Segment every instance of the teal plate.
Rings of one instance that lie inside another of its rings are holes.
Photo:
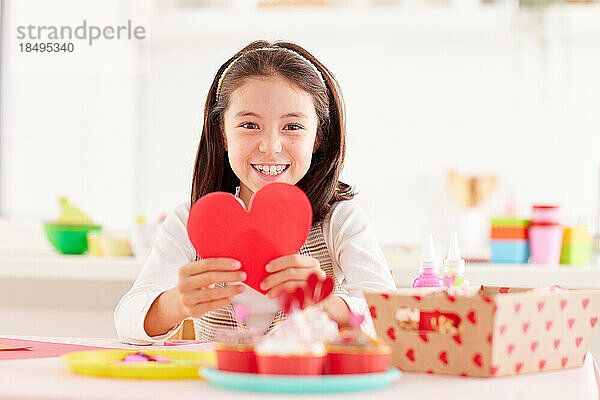
[[[311,377],[276,375],[268,375],[245,373],[224,372],[211,368],[201,368],[201,375],[216,387],[242,391],[298,394],[313,393],[335,393],[365,391],[383,388],[400,377],[401,373],[396,368],[392,368],[385,372],[379,373],[344,375],[326,375]]]

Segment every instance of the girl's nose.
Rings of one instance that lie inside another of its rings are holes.
[[[267,133],[262,136],[259,146],[259,152],[269,155],[281,152],[282,148],[281,141],[279,136],[279,132],[275,132],[273,133]]]

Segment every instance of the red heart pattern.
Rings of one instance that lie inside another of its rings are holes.
[[[297,186],[284,183],[273,183],[266,185],[253,195],[248,212],[233,195],[223,192],[212,192],[202,197],[191,207],[187,224],[187,229],[190,240],[200,258],[215,258],[224,257],[239,260],[242,264],[241,270],[247,273],[245,284],[261,293],[266,294],[260,287],[261,282],[269,275],[264,266],[269,262],[279,257],[298,253],[308,237],[312,223],[312,206],[304,192]]]
[[[544,367],[546,363],[546,360],[540,360],[538,366],[539,364],[539,369],[540,371],[543,370]]]
[[[590,299],[588,298],[584,298],[582,301],[583,310],[584,309],[586,309],[590,301]]]
[[[571,329],[575,321],[575,319],[569,319],[568,321],[568,325],[569,329]]]
[[[566,365],[568,361],[568,357],[565,357],[561,359],[561,366],[564,368]]]
[[[565,308],[567,304],[567,300],[561,300],[559,304],[560,304],[560,307],[561,311],[565,309],[563,308]]]
[[[370,306],[369,308],[370,314],[372,318],[372,319],[376,319],[377,317],[376,307],[374,306]]]
[[[461,345],[462,343],[462,339],[460,334],[455,334],[457,335],[453,335],[452,338],[457,344]]]
[[[476,324],[476,315],[474,311],[472,310],[467,314],[467,318],[472,324]]]
[[[576,347],[579,347],[583,339],[583,337],[578,337],[575,339]]]
[[[598,320],[598,317],[593,317],[590,319],[590,323],[593,329],[594,326],[595,327],[596,324]]]
[[[406,357],[412,362],[415,362],[415,358],[414,351],[413,349],[409,349],[406,353]]]
[[[394,341],[396,340],[395,332],[393,327],[389,327],[389,328],[386,332],[386,333],[391,340]]]
[[[447,365],[448,363],[448,357],[447,359],[448,353],[446,351],[442,351],[439,355],[438,357],[443,363]]]
[[[428,337],[426,333],[421,333],[420,332],[419,337],[423,342],[427,343],[428,341]]]
[[[528,330],[530,326],[530,323],[528,322],[526,322],[522,324],[522,327],[523,333],[526,333]]]
[[[537,305],[538,312],[541,312],[543,310],[545,303],[543,302],[538,302]]]
[[[515,313],[518,313],[519,312],[521,308],[521,304],[520,303],[516,303],[514,306]]]
[[[561,340],[559,339],[555,339],[553,342],[553,346],[555,350],[559,347]]]
[[[507,347],[507,353],[510,354],[511,354],[515,347],[515,345],[511,343]]]
[[[532,343],[531,341],[530,347],[532,352],[536,352],[535,351],[539,343],[537,341],[533,341]]]
[[[553,321],[551,320],[547,320],[545,326],[547,331],[549,331],[551,328],[553,324]]]
[[[476,353],[475,355],[474,353],[473,360],[474,364],[478,366],[478,367],[482,367],[482,357],[480,353]]]
[[[516,364],[515,365],[515,371],[517,374],[520,373],[521,370],[523,366],[523,364],[524,363],[520,362]]]

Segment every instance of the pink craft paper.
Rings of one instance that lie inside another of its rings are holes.
[[[34,341],[18,339],[0,338],[0,346],[31,347],[26,350],[20,350],[4,351],[0,352],[0,361],[4,360],[23,359],[58,357],[66,353],[77,351],[98,350],[110,349],[111,348],[68,344],[48,342]]]
[[[267,263],[279,257],[298,253],[308,237],[312,223],[312,206],[306,194],[297,186],[284,183],[272,183],[265,186],[255,193],[247,212],[233,195],[223,192],[212,192],[201,197],[191,208],[188,219],[187,227],[189,238],[200,258],[230,258],[238,260],[242,263],[241,271],[247,272],[245,284],[265,295],[267,292],[259,288],[262,281],[270,274],[264,269]]]

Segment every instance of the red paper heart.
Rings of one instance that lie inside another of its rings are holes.
[[[305,301],[305,293],[303,287],[298,287],[292,292],[285,290],[279,291],[278,295],[278,299],[280,306],[284,313],[289,314],[295,310],[303,309]]]
[[[333,291],[334,287],[334,283],[333,278],[327,276],[324,280],[320,280],[317,274],[314,273],[308,276],[307,283],[307,295],[312,299],[315,304],[320,302],[329,296]]]
[[[223,192],[213,192],[202,197],[192,207],[189,214],[187,229],[189,237],[200,258],[234,258],[242,263],[241,271],[246,272],[247,278],[244,283],[263,294],[267,293],[260,289],[260,284],[268,275],[264,267],[267,263],[279,257],[298,253],[308,237],[312,223],[312,208],[309,200],[302,190],[296,186],[283,183],[272,183],[265,186],[253,195],[248,213],[233,195]]]

